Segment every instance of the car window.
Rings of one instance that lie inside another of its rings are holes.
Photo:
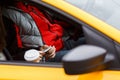
[[[119,11],[120,7],[120,0],[64,0],[75,6],[81,9],[86,11],[87,12],[100,19],[104,21],[109,24],[118,29],[120,29],[120,21],[119,23],[120,19],[120,9]]]
[[[63,50],[65,49],[70,51],[72,49],[82,44],[85,44],[85,41],[83,32],[81,24],[76,24],[78,23],[74,22],[66,17],[62,15],[60,14],[62,13],[59,14],[54,11],[50,11],[49,13],[49,9],[44,9],[44,8],[43,6],[42,10],[40,6],[37,6],[41,11],[47,15],[44,15],[48,18],[47,16],[51,17],[54,22],[54,24],[58,24],[62,26],[63,30],[63,39],[65,47]],[[14,61],[19,61],[17,60],[22,61],[24,61],[24,60],[22,56],[22,60],[21,60],[20,56],[22,55],[23,57],[24,53],[25,51],[29,49],[29,48],[27,49],[23,48],[19,48],[16,43],[17,42],[16,37],[16,33],[17,33],[14,27],[13,28],[14,24],[13,26],[14,22],[10,19],[9,19],[5,16],[3,14],[3,19],[5,27],[7,34],[6,40],[7,44],[7,49],[12,57],[13,59],[14,57]],[[18,53],[21,52],[21,54],[18,54],[16,58],[17,51]],[[52,14],[52,16],[50,15],[48,14]],[[36,6],[35,4],[34,5]],[[57,52],[56,53],[57,55]]]
[[[79,20],[79,21],[73,17],[67,14],[66,14],[58,9],[53,10],[55,9],[51,8],[52,7],[47,8],[44,8],[43,6],[43,9],[45,9],[51,12],[48,14],[54,14],[52,15],[53,19],[58,19],[56,20],[62,21],[70,25],[71,26],[63,27],[64,31],[63,39],[65,40],[66,44],[70,44],[70,46],[68,46],[68,49],[71,49],[71,45],[72,46],[74,45],[68,42],[70,41],[67,40],[72,39],[73,43],[74,41],[77,42],[77,40],[80,44],[75,44],[78,46],[80,46],[81,42],[82,42],[81,39],[79,42],[79,38],[80,39],[82,38],[85,43],[83,44],[89,44],[98,46],[103,47],[108,50],[108,51],[110,54],[114,54],[114,55],[116,58],[115,62],[112,64],[116,66],[115,64],[119,64],[119,56],[118,58],[119,50],[117,53],[116,48],[113,48],[114,45],[114,47],[116,46],[111,38],[106,36],[106,35],[95,29],[90,26]],[[40,5],[38,6],[36,7],[38,7],[42,8],[41,7]],[[118,47],[117,47],[118,49],[120,48]]]

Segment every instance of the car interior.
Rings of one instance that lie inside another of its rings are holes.
[[[58,13],[50,11],[50,9],[47,10],[45,7],[37,5],[38,8],[39,6],[40,10],[42,10],[46,15],[46,16],[49,20],[49,21],[53,22],[53,20],[55,20],[59,22],[57,23],[62,22],[62,24],[64,27],[63,26],[64,30],[64,34],[63,39],[67,42],[65,43],[71,45],[66,47],[69,49],[71,49],[72,44],[67,41],[70,40],[70,39],[74,41],[78,41],[80,39],[78,38],[83,38],[84,36],[84,34],[83,34],[81,25],[77,24],[73,22],[72,23],[70,19],[69,22],[66,17],[65,21],[63,17],[62,19],[60,14],[59,16]],[[2,15],[3,21],[7,35],[6,38],[6,43],[7,45],[5,49],[3,49],[3,51],[7,57],[8,60],[16,60],[16,58],[14,58],[15,55],[17,51],[15,51],[15,48],[18,48],[16,44],[17,44],[16,35],[16,31],[14,27],[13,26],[14,23],[9,19],[4,16],[3,17]],[[76,27],[75,25],[79,26],[81,27]],[[17,60],[19,60],[19,57],[17,57]],[[32,4],[34,3],[31,4],[36,6],[36,4]],[[78,45],[77,43],[76,45]],[[15,46],[17,47],[14,47]]]

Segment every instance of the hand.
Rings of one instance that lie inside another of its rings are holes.
[[[42,59],[43,55],[40,54],[43,53],[42,51],[39,51],[40,53],[39,57],[36,59],[32,61],[35,62],[39,63]]]
[[[44,57],[45,56],[47,58],[54,58],[55,57],[55,53],[56,49],[53,45],[52,47],[48,52],[44,53],[42,53]],[[40,50],[42,51],[48,48],[50,46],[47,45],[45,45],[41,47]]]
[[[56,49],[53,45],[52,47],[47,53],[46,51],[45,57],[48,58],[54,58],[56,54],[56,52],[55,54]]]

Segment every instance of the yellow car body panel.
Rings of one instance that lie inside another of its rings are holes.
[[[120,36],[120,31],[117,29],[107,24],[91,15],[84,11],[74,6],[73,6],[70,4],[66,2],[64,1],[66,0],[42,0],[42,1],[51,5],[69,14],[70,15],[71,15],[80,20],[84,22],[94,28],[98,30],[106,35],[112,39],[118,42],[119,44],[120,42],[120,38],[119,34]]]
[[[76,75],[72,76],[74,75],[66,75],[63,69],[64,68],[57,68],[53,67],[55,68],[47,67],[40,67],[36,66],[38,67],[32,66],[20,66],[10,65],[12,66],[8,65],[0,65],[0,74],[1,72],[0,76],[0,80],[78,80],[78,77],[80,76]]]
[[[64,68],[46,67],[42,67],[28,66],[24,66],[10,65],[12,66],[8,65],[0,65],[0,69],[1,73],[0,76],[0,80],[120,80],[119,74],[120,76],[120,71],[106,71],[108,70],[95,72],[85,74],[75,75],[69,75],[65,74],[64,70],[62,69]]]
[[[120,80],[119,74],[120,76],[120,71],[109,71],[105,70],[107,71],[100,71],[86,74],[80,75],[78,80]]]

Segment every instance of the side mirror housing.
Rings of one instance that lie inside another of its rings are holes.
[[[91,45],[84,45],[80,46],[70,51],[69,53],[64,56],[62,60],[64,69],[66,73],[71,75],[74,74],[81,74],[95,71],[102,70],[106,68],[107,68],[110,63],[110,62],[114,60],[114,57],[112,55],[108,55],[106,49],[99,47]]]

